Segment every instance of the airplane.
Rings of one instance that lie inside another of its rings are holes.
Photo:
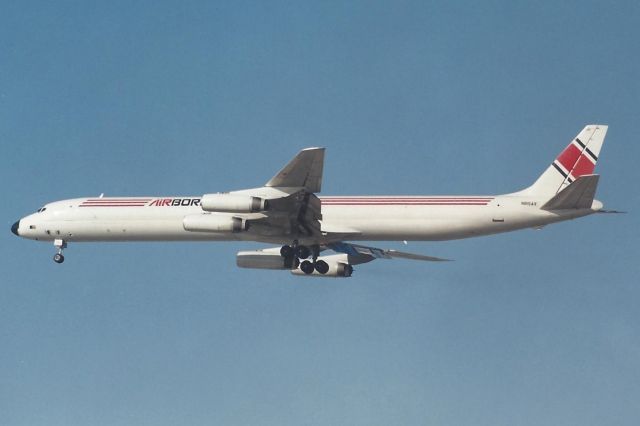
[[[593,172],[609,126],[590,123],[577,135],[532,185],[520,191],[503,195],[435,196],[317,196],[321,191],[325,148],[305,148],[262,187],[194,196],[88,197],[52,202],[14,223],[10,230],[17,236],[37,241],[52,241],[57,250],[53,261],[64,262],[63,250],[72,242],[133,241],[252,241],[277,245],[271,248],[237,252],[236,265],[243,268],[287,270],[296,275],[326,277],[351,277],[354,266],[380,258],[389,259],[397,258],[437,262],[449,259],[365,246],[351,241],[435,241],[468,238],[548,225],[597,213],[609,213],[595,197],[599,176]]]

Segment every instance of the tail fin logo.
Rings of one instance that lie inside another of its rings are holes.
[[[563,176],[570,183],[580,176],[591,174],[593,173],[597,160],[597,156],[587,148],[585,144],[581,142],[577,137],[556,159],[553,164],[554,166]]]
[[[553,167],[562,175],[564,179],[561,188],[571,183],[581,176],[593,174],[598,159],[598,155],[606,132],[606,126],[601,126],[602,130],[601,136],[596,134],[600,126],[587,126],[560,154],[553,163]]]
[[[558,193],[582,176],[593,174],[597,160],[607,132],[608,125],[589,124],[584,128],[555,159],[540,177],[529,187],[518,194],[535,194],[541,196],[552,196]]]

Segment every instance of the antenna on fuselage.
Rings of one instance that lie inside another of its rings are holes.
[[[99,198],[103,198],[104,197],[104,193],[101,193],[99,197]]]

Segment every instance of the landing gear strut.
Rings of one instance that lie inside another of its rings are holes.
[[[310,247],[302,245],[298,245],[298,241],[296,239],[291,246],[285,244],[280,250],[280,254],[284,259],[285,267],[293,269],[299,267],[306,274],[312,274],[315,270],[321,274],[325,274],[329,271],[329,266],[325,261],[317,260],[320,250],[318,245],[314,245]],[[313,260],[305,260],[310,258]]]
[[[58,250],[58,251],[53,257],[54,262],[60,264],[64,262],[63,250],[67,247],[67,245],[66,241],[60,239],[56,239],[55,241],[54,239],[54,245]]]
[[[305,259],[309,258],[311,254],[311,250],[306,246],[302,245],[298,245],[300,246],[295,247],[294,252],[296,257],[300,259]]]

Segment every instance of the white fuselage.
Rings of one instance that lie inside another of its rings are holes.
[[[539,227],[555,222],[572,219],[594,213],[603,206],[600,202],[594,201],[592,208],[555,211],[540,210],[546,199],[511,194],[498,196],[392,196],[322,197],[322,229],[343,232],[342,239],[388,241],[415,240],[450,240],[498,233],[533,227]],[[270,236],[253,229],[238,233],[196,232],[184,230],[183,223],[185,216],[204,213],[198,203],[199,197],[126,197],[122,198],[84,198],[65,200],[48,204],[39,212],[22,218],[19,223],[19,235],[26,238],[44,241],[63,240],[67,242],[104,241],[227,241],[236,240],[288,244],[296,236],[284,235]],[[309,242],[322,244],[330,241],[316,238]],[[213,213],[233,217],[233,213]]]

